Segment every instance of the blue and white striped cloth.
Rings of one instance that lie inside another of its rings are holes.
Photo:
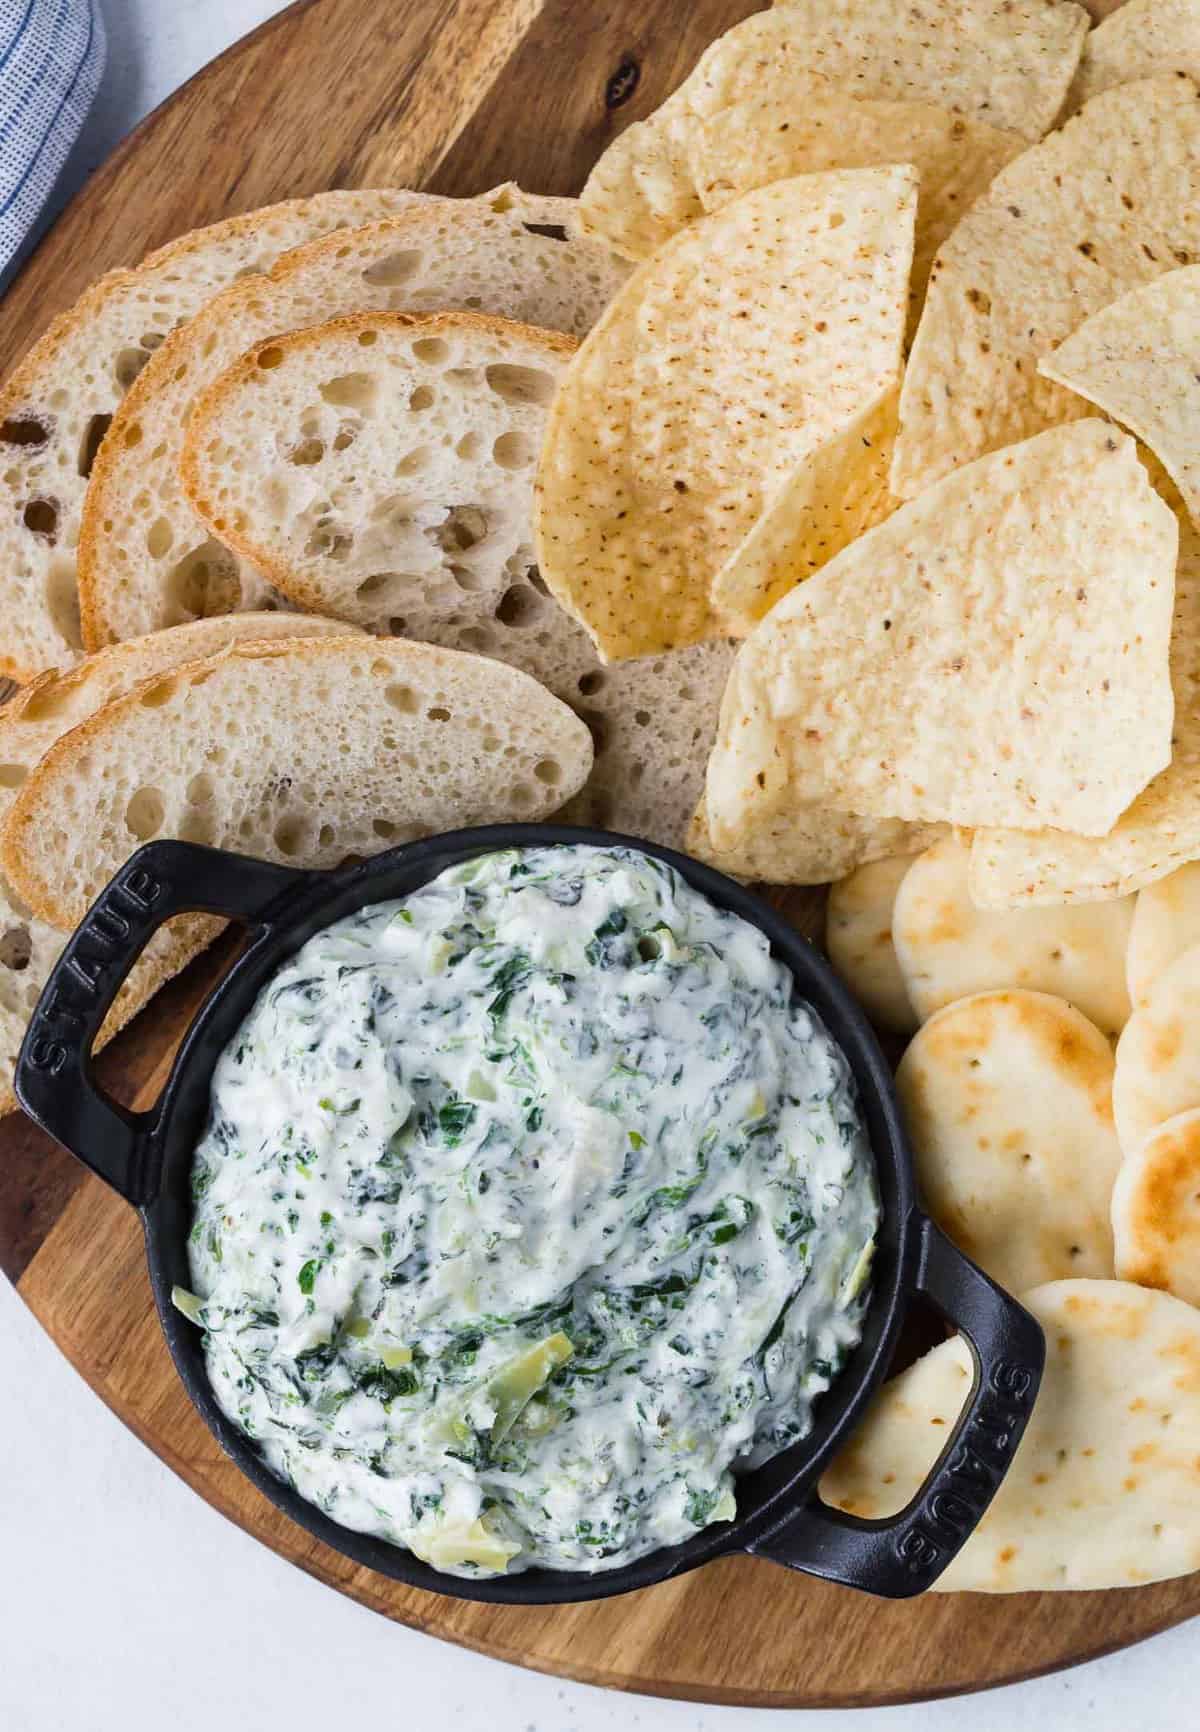
[[[0,0],[0,272],[11,262],[42,211],[97,92],[105,60],[105,33],[98,0]]]

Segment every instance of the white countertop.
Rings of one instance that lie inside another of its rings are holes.
[[[463,1652],[385,1622],[294,1570],[210,1510],[122,1427],[59,1356],[5,1284],[0,1282],[0,1732],[199,1732],[370,1726],[421,1732],[452,1725],[456,1732],[742,1732],[780,1722],[749,1710],[709,1708],[623,1696],[550,1680]],[[807,1715],[803,1732],[827,1732],[835,1725],[881,1732],[949,1732],[970,1720],[971,1732],[1003,1732],[1032,1722],[1055,1732],[1181,1732],[1198,1726],[1200,1620],[1132,1650],[1070,1673],[974,1698],[915,1708]],[[110,31],[110,63],[100,104],[67,172],[76,185],[142,114],[225,45],[279,8],[274,0],[102,0]]]

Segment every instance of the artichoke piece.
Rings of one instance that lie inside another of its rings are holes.
[[[489,1531],[481,1516],[469,1525],[451,1524],[425,1535],[413,1535],[409,1548],[425,1562],[438,1569],[448,1569],[467,1564],[495,1573],[505,1573],[509,1562],[521,1551],[521,1544]]]
[[[204,1323],[202,1312],[204,1301],[197,1295],[179,1285],[173,1285],[171,1295],[172,1305],[192,1322],[202,1327]]]
[[[850,1304],[862,1291],[869,1281],[876,1246],[874,1236],[863,1246],[843,1287],[839,1302],[844,1306]]]
[[[507,1363],[488,1382],[488,1394],[497,1409],[490,1434],[494,1444],[502,1442],[509,1434],[528,1402],[545,1384],[554,1371],[569,1360],[574,1350],[570,1339],[560,1331],[546,1338]]]

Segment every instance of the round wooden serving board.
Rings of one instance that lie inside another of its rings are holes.
[[[418,1593],[350,1564],[288,1523],[228,1463],[190,1406],[171,1365],[154,1316],[136,1214],[19,1117],[0,1123],[0,1266],[78,1371],[131,1428],[209,1502],[301,1568],[397,1621],[513,1662],[592,1683],[706,1701],[778,1706],[883,1704],[996,1685],[1096,1656],[1200,1613],[1200,1577],[1130,1591],[1088,1595],[936,1596],[900,1604],[880,1602],[750,1559],[730,1560],[635,1596],[561,1608],[496,1608]],[[133,134],[59,222],[7,296],[0,318],[0,373],[93,277],[194,226],[285,197],[337,185],[410,184],[461,196],[510,178],[535,191],[574,193],[607,140],[663,100],[714,36],[756,8],[750,0],[378,0],[307,0],[277,17],[199,75]],[[100,1070],[114,1094],[143,1106],[154,1099],[179,1034],[223,962],[221,947],[175,983],[102,1059]],[[794,898],[793,913],[812,922],[812,896]]]

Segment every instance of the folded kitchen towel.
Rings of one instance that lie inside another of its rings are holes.
[[[98,0],[0,0],[0,272],[11,262],[34,225],[54,185],[97,92],[105,60],[105,33]]]

